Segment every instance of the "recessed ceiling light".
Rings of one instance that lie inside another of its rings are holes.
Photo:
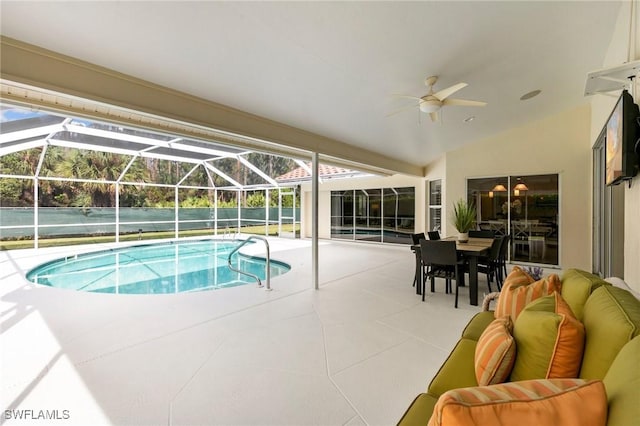
[[[520,97],[520,100],[527,100],[532,98],[540,94],[541,92],[541,90],[535,90],[525,94]]]
[[[475,118],[475,116],[470,116],[463,120],[466,123],[473,121]]]

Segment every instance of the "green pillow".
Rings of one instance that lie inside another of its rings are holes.
[[[539,298],[528,304],[516,319],[513,333],[516,343],[517,350],[515,363],[511,373],[511,381],[535,379],[568,378],[574,378],[578,376],[583,351],[585,334],[584,327],[574,316],[569,306],[562,298],[559,293],[555,292],[551,295]]]
[[[640,302],[628,291],[610,285],[602,286],[595,290],[585,305],[583,321],[586,329],[586,342],[582,367],[579,378],[588,379],[603,379],[621,348],[634,337],[640,334]]]
[[[582,322],[584,306],[589,297],[594,290],[602,285],[608,285],[608,283],[598,276],[582,270],[576,269],[570,269],[562,274],[562,298],[568,303],[577,319]]]

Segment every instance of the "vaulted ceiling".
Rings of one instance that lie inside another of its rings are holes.
[[[424,165],[448,151],[519,125],[583,104],[586,73],[601,68],[621,7],[630,7],[628,2],[555,1],[383,2],[30,2],[1,1],[1,34],[35,45],[327,137],[416,165]],[[421,97],[427,93],[424,78],[433,75],[439,76],[435,91],[462,81],[469,84],[451,97],[486,101],[486,108],[451,106],[443,108],[440,122],[434,123],[418,109],[414,100],[393,96],[399,94]],[[522,94],[541,89],[541,95],[521,102]]]

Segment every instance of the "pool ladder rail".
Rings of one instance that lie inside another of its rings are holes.
[[[231,260],[232,256],[237,252],[245,245],[252,240],[258,240],[263,241],[266,247],[266,290],[271,292],[270,279],[271,272],[270,267],[270,249],[269,244],[266,238],[258,236],[252,235],[245,240],[235,248],[230,253],[228,257],[228,265],[230,269],[238,273],[246,275],[253,278],[258,282],[258,286],[261,287],[263,286],[261,279],[256,275],[239,269],[234,267]]]

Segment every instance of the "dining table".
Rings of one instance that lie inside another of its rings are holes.
[[[459,241],[457,237],[449,237],[441,239],[444,241],[456,241],[456,251],[466,259],[469,265],[469,289],[470,305],[478,306],[478,258],[487,255],[493,242],[494,238],[487,238],[471,237],[465,242]],[[414,279],[417,294],[421,294],[423,276],[422,275],[422,267],[420,245],[411,245],[411,250],[414,252],[416,260],[416,269]]]

